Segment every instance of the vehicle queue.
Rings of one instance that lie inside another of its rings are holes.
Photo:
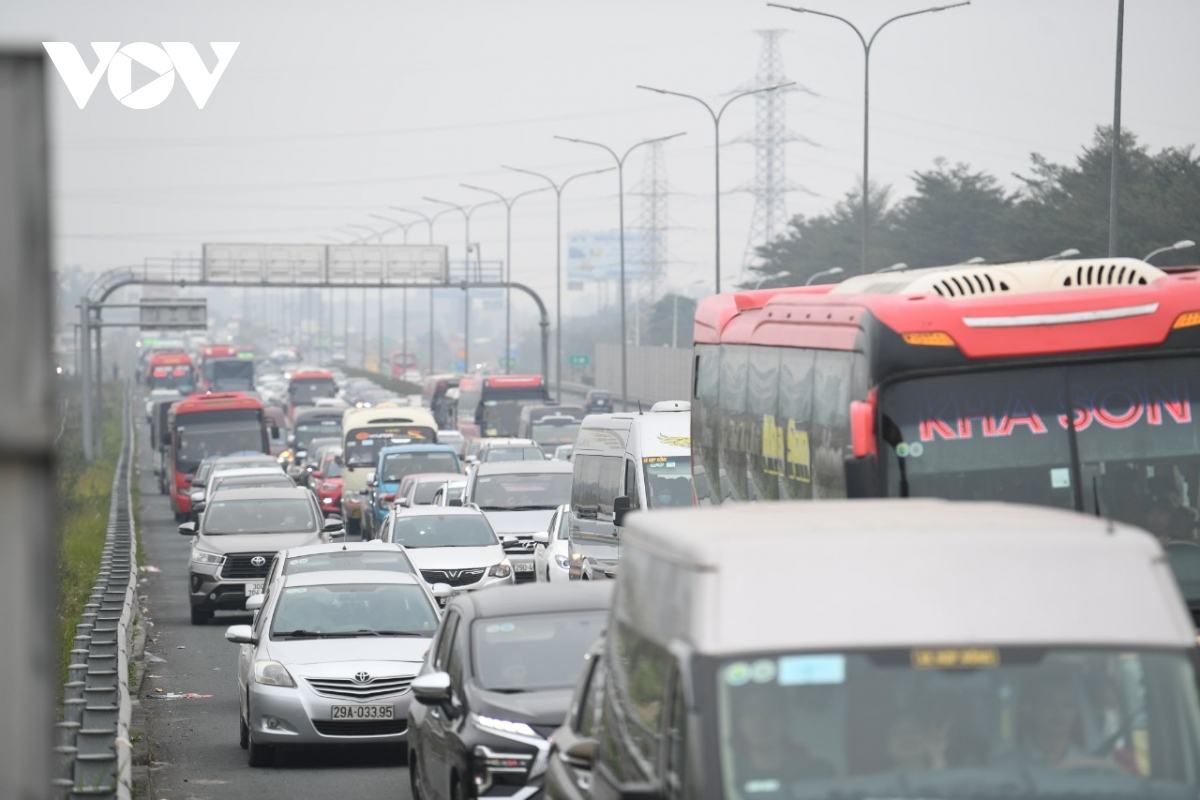
[[[250,468],[238,449],[190,462],[205,431],[227,451],[245,443],[223,428],[178,423],[194,397],[175,401],[165,418],[171,495],[191,484],[181,533],[191,537],[193,623],[205,624],[217,609],[253,610],[253,624],[231,626],[225,636],[238,645],[239,729],[251,766],[269,765],[279,747],[389,742],[404,749],[416,798],[547,797],[1195,797],[1200,786],[1200,704],[1196,692],[1196,497],[1200,453],[1193,365],[1200,296],[1194,277],[1121,264],[1040,263],[905,271],[844,285],[712,297],[698,309],[695,394],[633,412],[557,413],[538,376],[432,376],[419,406],[410,398],[379,398],[362,408],[334,370],[304,370],[304,392],[284,391],[292,424],[307,419],[298,398],[342,412],[340,431],[315,448],[292,431],[276,473]],[[568,461],[553,458],[561,442],[505,438],[535,431],[543,418],[548,430],[577,427]],[[287,468],[304,489],[270,486]],[[266,418],[260,414],[258,453],[270,452]],[[441,444],[439,428],[453,424],[461,435]]]

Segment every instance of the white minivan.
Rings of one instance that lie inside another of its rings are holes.
[[[646,411],[588,415],[583,421],[572,453],[573,471],[569,524],[570,578],[588,580],[610,578],[619,556],[619,537],[624,514],[630,511],[695,505],[691,471],[690,403],[684,401],[662,401]]]

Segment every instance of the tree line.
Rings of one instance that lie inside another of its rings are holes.
[[[1020,186],[1015,191],[1004,188],[993,174],[938,159],[931,170],[915,172],[915,193],[894,202],[890,187],[871,187],[869,210],[870,235],[867,272],[903,262],[912,268],[960,263],[978,257],[993,263],[1041,259],[1074,248],[1085,258],[1107,255],[1112,128],[1099,127],[1073,164],[1057,164],[1034,152],[1027,174],[1015,174]],[[1184,239],[1200,241],[1200,161],[1192,146],[1165,148],[1154,154],[1126,129],[1121,134],[1119,214],[1119,254],[1139,258],[1159,247]],[[815,273],[840,265],[844,277],[859,272],[861,261],[861,193],[853,190],[824,215],[793,217],[784,235],[757,250],[762,263],[754,266],[743,288],[803,285]],[[1162,266],[1200,263],[1200,250],[1163,252],[1153,263]]]

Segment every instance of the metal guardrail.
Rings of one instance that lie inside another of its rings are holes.
[[[132,424],[128,392],[123,403],[122,443],[113,484],[106,541],[102,552],[100,570],[81,622],[77,627],[63,697],[63,720],[57,724],[55,798],[117,798],[127,800],[131,797],[131,704],[129,686],[129,652],[137,581],[136,538],[132,514]]]

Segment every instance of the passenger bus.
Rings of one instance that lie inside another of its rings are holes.
[[[338,388],[332,373],[325,370],[310,369],[293,372],[288,385],[287,394],[287,411],[290,419],[294,419],[296,407],[313,406],[317,398],[333,398],[337,396]]]
[[[343,464],[342,478],[343,482],[342,506],[348,534],[352,536],[361,531],[362,501],[368,474],[374,470],[379,450],[393,444],[416,443],[437,443],[436,423],[430,411],[421,407],[390,407],[360,408],[345,409],[342,416]]]
[[[408,353],[401,351],[396,351],[391,354],[390,367],[390,373],[391,377],[401,379],[406,379],[410,373],[419,370],[419,363],[417,357],[414,353]]]
[[[451,389],[458,389],[461,380],[460,376],[453,374],[439,374],[425,377],[422,382],[422,399],[423,405],[431,410],[437,422],[439,430],[455,429],[456,425],[455,420],[455,406],[448,394]]]
[[[200,375],[200,387],[205,390],[216,392],[241,391],[254,391],[254,383],[255,369],[253,352],[243,351],[232,345],[204,346],[201,350],[198,368]]]
[[[172,509],[178,521],[187,520],[191,509],[190,496],[192,478],[199,463],[206,457],[230,455],[237,453],[270,453],[270,443],[262,405],[258,400],[240,393],[194,394],[172,405],[168,413],[167,426],[170,439],[167,466]]]
[[[468,439],[484,437],[516,437],[519,426],[521,406],[533,404],[542,405],[548,403],[549,397],[543,378],[539,375],[502,375],[498,376],[479,376],[463,378],[459,385],[459,395],[457,403],[457,427]]]
[[[1072,509],[1129,521],[1165,535],[1163,519],[1171,517],[1175,538],[1194,537],[1200,482],[1200,272],[1167,273],[1139,260],[1121,258],[944,267],[855,277],[839,285],[740,292],[712,297],[700,304],[696,314],[692,417],[693,470],[699,502],[860,497],[931,497],[999,500]]]
[[[191,357],[185,352],[154,353],[149,359],[144,386],[147,392],[157,389],[169,389],[178,391],[182,395],[188,395],[196,389],[196,375]]]

